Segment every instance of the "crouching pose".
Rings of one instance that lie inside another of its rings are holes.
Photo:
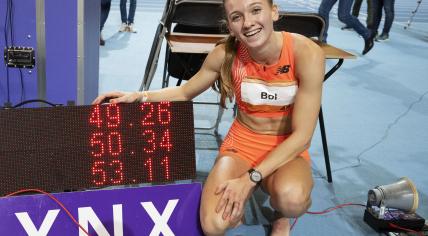
[[[311,204],[311,192],[313,184],[308,150],[319,113],[324,71],[324,55],[321,49],[309,39],[303,36],[286,32],[277,32],[273,30],[273,21],[278,19],[278,10],[271,0],[224,0],[223,4],[230,35],[224,42],[218,45],[208,55],[200,70],[186,83],[178,87],[171,87],[154,91],[125,93],[121,92],[110,92],[97,97],[93,104],[97,104],[109,97],[111,103],[155,101],[189,101],[213,85],[220,93],[222,106],[229,99],[234,99],[238,107],[238,113],[221,147],[217,159],[203,187],[200,211],[200,221],[205,235],[223,235],[228,228],[239,226],[242,221],[245,203],[259,185],[270,197],[270,203],[276,212],[276,217],[272,223],[272,235],[288,235],[290,230],[289,218],[299,216],[305,213]]]

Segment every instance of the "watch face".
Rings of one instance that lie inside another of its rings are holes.
[[[250,175],[250,178],[252,181],[257,183],[261,181],[262,178],[261,173],[255,170],[253,170]]]

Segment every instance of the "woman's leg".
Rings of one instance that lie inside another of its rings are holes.
[[[249,163],[242,159],[235,157],[224,156],[217,159],[204,185],[202,193],[200,213],[200,221],[203,230],[206,236],[217,235],[223,235],[228,228],[235,226],[238,222],[232,222],[223,220],[222,216],[223,212],[216,213],[215,209],[219,200],[222,195],[215,195],[215,190],[217,186],[227,180],[236,178],[247,172],[251,167]]]
[[[126,4],[127,0],[120,0],[120,9],[121,19],[122,23],[123,23],[127,24],[127,17]]]
[[[295,218],[304,214],[311,205],[311,193],[313,186],[313,179],[310,164],[304,159],[299,157],[291,161],[278,169],[263,181],[263,186],[270,196],[270,204],[275,210],[282,214],[283,218],[279,218],[276,222],[273,223],[273,230],[272,235],[288,235],[290,229],[289,228],[288,218]]]

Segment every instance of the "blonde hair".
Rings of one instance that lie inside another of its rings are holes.
[[[220,74],[220,78],[213,84],[212,88],[220,93],[220,105],[225,108],[226,104],[226,98],[228,98],[230,102],[234,99],[234,94],[232,80],[232,68],[234,60],[236,56],[238,43],[236,37],[229,35],[228,37],[218,42],[217,45],[221,44],[225,44],[225,58],[221,67]],[[223,10],[226,20],[222,23],[227,24],[227,17],[226,13],[225,4],[226,0],[223,0]],[[273,6],[273,0],[267,0],[271,7]]]

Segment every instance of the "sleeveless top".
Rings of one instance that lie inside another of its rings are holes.
[[[292,36],[287,32],[282,32],[283,40],[283,44],[281,54],[278,62],[272,65],[262,65],[255,62],[251,57],[246,47],[242,44],[238,44],[237,53],[232,66],[232,76],[236,102],[239,110],[246,113],[260,117],[271,117],[288,116],[292,112],[294,100],[298,87],[298,81],[295,76],[295,71]]]

